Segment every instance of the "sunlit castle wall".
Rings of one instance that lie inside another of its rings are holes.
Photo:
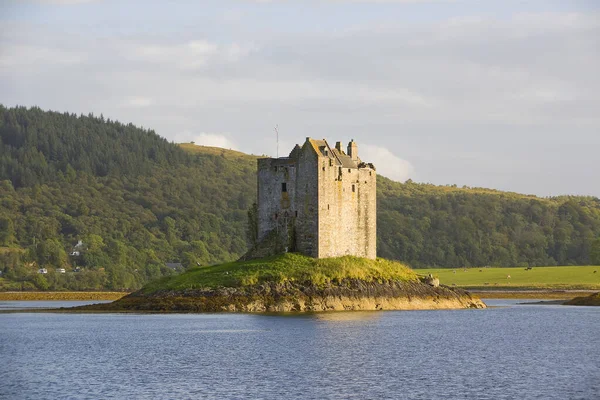
[[[374,168],[366,166],[360,168],[337,165],[327,154],[320,157],[319,182],[319,258],[334,257],[349,255],[376,259],[376,173]],[[353,144],[354,154],[357,158],[357,146]]]
[[[285,247],[290,251],[297,251],[310,256],[320,258],[350,255],[371,258],[376,258],[376,172],[372,164],[363,163],[358,157],[358,145],[353,141],[349,143],[347,153],[342,150],[339,141],[336,148],[331,148],[326,141],[308,138],[302,147],[296,146],[288,157],[274,159],[268,158],[258,160],[258,240],[264,240],[274,231],[280,242],[287,242]]]

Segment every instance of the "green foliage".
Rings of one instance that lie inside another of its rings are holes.
[[[324,259],[317,259],[293,253],[288,253],[263,259],[234,262],[211,266],[194,268],[176,276],[149,283],[144,289],[144,293],[152,293],[161,290],[176,290],[248,286],[266,282],[282,283],[288,281],[322,286],[332,281],[340,282],[345,279],[360,279],[366,281],[396,280],[407,281],[417,280],[417,275],[404,265],[398,262],[382,259],[373,260],[348,256],[344,257]]]
[[[237,153],[194,146],[183,149],[150,131],[96,117],[42,111],[38,108],[6,108],[0,105],[0,245],[29,250],[16,263],[0,265],[15,280],[34,281],[38,267],[66,268],[68,273],[46,278],[50,289],[137,289],[150,279],[172,274],[172,270],[165,267],[165,262],[179,262],[188,267],[235,260],[246,251],[245,230],[248,210],[255,192],[256,158]],[[84,244],[78,256],[69,256],[80,239]]]
[[[33,282],[35,286],[38,290],[48,290],[50,286],[45,276],[40,274],[34,275]]]
[[[378,177],[378,256],[402,260],[415,267],[512,266],[565,265],[585,265],[590,263],[590,251],[592,242],[600,233],[600,202],[599,198],[569,196],[550,198],[542,198],[492,190],[463,188],[409,182],[402,184]]]
[[[592,263],[596,265],[600,265],[600,237],[594,241],[591,248],[590,255],[591,263]]]
[[[248,210],[247,236],[248,246],[251,248],[258,244],[258,205],[255,201]]]
[[[67,255],[63,247],[60,242],[56,239],[47,239],[40,244],[40,245],[36,247],[35,255],[40,265],[45,266],[53,266],[61,268],[67,265]]]
[[[8,246],[12,245],[15,241],[15,236],[14,225],[13,220],[6,216],[0,216],[0,246]]]
[[[67,274],[53,273],[45,276],[51,290],[137,289],[150,280],[173,274],[165,262],[178,262],[189,268],[233,261],[240,257],[256,239],[256,227],[247,221],[255,221],[256,177],[256,157],[233,151],[190,144],[175,145],[148,130],[97,117],[43,111],[38,108],[6,108],[0,105],[0,245],[17,250],[9,255],[0,255],[0,268],[6,278],[24,287],[33,287],[37,269],[44,266],[67,269]],[[598,258],[600,244],[594,242],[600,235],[600,200],[592,197],[541,198],[489,190],[395,182],[378,177],[378,256],[400,260],[414,267],[584,265]],[[80,239],[84,244],[78,256],[69,256]]]

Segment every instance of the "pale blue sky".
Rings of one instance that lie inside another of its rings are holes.
[[[585,194],[600,196],[598,157],[600,142],[600,1],[357,1],[341,0],[285,1],[149,1],[7,0],[0,2],[0,102],[8,106],[23,105],[80,113],[90,112],[152,128],[167,139],[226,146],[258,154],[275,154],[274,125],[280,124],[281,154],[309,135],[331,141],[357,139],[363,159],[375,162],[380,173],[393,179],[487,187],[542,195]]]

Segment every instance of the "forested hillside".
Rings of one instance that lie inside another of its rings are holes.
[[[180,146],[170,143],[152,131],[98,117],[42,111],[38,108],[5,108],[0,105],[0,275],[0,288],[27,289],[134,289],[151,279],[176,272],[178,262],[184,267],[234,260],[246,251],[247,211],[256,196],[256,158],[242,153],[187,144]],[[508,266],[525,265],[587,264],[600,256],[600,200],[589,197],[564,197],[547,199],[489,190],[411,183],[400,184],[381,177],[378,183],[378,248],[380,256],[404,261],[414,267],[437,266],[448,267],[492,265]],[[37,274],[38,268],[47,268],[48,274]]]
[[[378,252],[380,256],[404,260],[414,267],[507,266],[576,265],[600,264],[600,199],[593,197],[571,196],[543,198],[485,189],[458,188],[454,186],[438,186],[408,182],[402,184],[381,177],[378,182]]]
[[[255,158],[238,153],[215,150],[190,154],[152,132],[98,117],[45,112],[37,108],[0,108],[0,247],[0,268],[4,278],[32,280],[37,287],[102,288],[136,288],[148,280],[175,272],[164,263],[181,263],[183,267],[210,264],[235,259],[246,251],[245,232],[247,213],[255,192]],[[64,266],[68,272],[79,266],[80,272],[60,274],[51,271]],[[32,273],[47,265],[49,274]],[[80,250],[74,248],[80,239],[84,243]],[[81,255],[68,255],[78,250]]]

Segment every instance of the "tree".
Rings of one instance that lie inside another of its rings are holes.
[[[257,245],[258,239],[258,206],[255,201],[250,207],[247,212],[247,228],[246,232],[247,240],[249,247],[253,247]]]
[[[67,265],[67,255],[63,247],[60,242],[56,239],[47,239],[40,244],[37,249],[37,260],[40,265],[47,265],[57,267],[63,267]]]
[[[0,216],[0,246],[11,246],[15,241],[15,233],[13,220],[5,216]]]
[[[82,269],[68,281],[65,275],[44,275],[50,286],[89,289],[138,287],[149,280],[174,273],[165,262],[206,265],[238,259],[257,241],[257,206],[252,204],[256,197],[256,156],[196,146],[179,146],[146,129],[100,117],[43,111],[38,108],[0,106],[0,247],[9,247],[21,255],[2,256],[0,264],[9,270],[3,277],[15,281],[32,280],[35,263],[47,265],[50,270],[68,265]],[[463,265],[576,264],[590,263],[590,256],[597,253],[596,237],[600,236],[600,200],[594,197],[572,196],[541,198],[478,188],[459,188],[455,185],[439,186],[408,181],[403,184],[379,176],[377,187],[378,256],[401,260],[414,267],[455,267]],[[65,256],[79,240],[83,241],[81,255]]]
[[[36,274],[33,279],[33,282],[37,289],[42,290],[48,290],[49,288],[49,284],[47,280],[44,276],[40,274]]]
[[[590,260],[592,264],[596,265],[600,265],[600,237],[593,242],[591,249],[590,256]]]

